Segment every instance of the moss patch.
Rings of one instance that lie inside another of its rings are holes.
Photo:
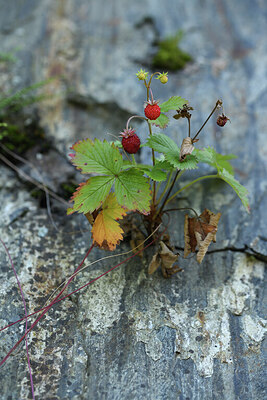
[[[188,62],[192,61],[192,57],[186,52],[185,52],[179,48],[179,44],[181,40],[183,35],[180,30],[176,35],[170,36],[159,42],[158,46],[159,46],[158,52],[154,56],[152,63],[155,68],[165,69],[174,71],[176,70],[183,69]]]

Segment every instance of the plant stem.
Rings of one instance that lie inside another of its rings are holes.
[[[134,165],[136,165],[136,161],[134,155],[135,154],[131,154],[131,157]]]
[[[152,209],[154,209],[156,201],[156,183],[157,182],[153,181],[153,196],[152,205]],[[155,166],[155,153],[153,149],[152,150],[152,158],[153,166]],[[149,133],[151,137],[152,135],[152,131],[150,123],[147,120],[149,128]]]
[[[192,185],[193,184],[205,179],[218,178],[220,177],[216,174],[217,175],[208,175],[201,177],[198,178],[193,181],[192,181],[180,189],[175,193],[166,201],[165,205],[169,203],[171,200],[175,198],[177,194],[178,194],[185,189],[186,189]]]
[[[157,211],[157,215],[161,213],[165,205],[166,203],[167,205],[168,198],[172,190],[176,180],[178,176],[181,171],[182,170],[177,170],[172,183],[169,189],[161,206],[158,212]]]
[[[157,201],[157,204],[159,204],[164,196],[166,192],[169,187],[169,185],[171,180],[172,174],[173,176],[173,171],[169,173],[169,176],[166,184],[164,189],[162,193]]]
[[[153,76],[157,75],[158,74],[162,74],[160,72],[156,72],[152,74],[148,83],[146,86],[148,90],[148,98],[147,101],[149,98],[149,90]]]
[[[129,128],[129,123],[133,118],[137,118],[145,120],[146,120],[148,119],[142,116],[134,115],[132,116],[128,119],[128,120],[126,124],[126,130],[130,129]]]
[[[190,123],[190,118],[187,118],[188,122],[188,136],[189,138],[191,134]]]
[[[153,181],[153,189],[152,206],[152,212],[154,212],[156,201],[156,183],[157,182]],[[155,73],[151,75],[148,85],[146,86],[147,88],[147,101],[149,101],[149,98],[150,86],[152,78],[155,74]],[[152,150],[152,158],[153,166],[155,166],[155,153],[153,149]],[[148,125],[149,129],[149,133],[151,137],[152,135],[152,130],[151,125],[147,119],[146,118]]]
[[[201,131],[211,117],[217,108],[221,106],[222,105],[222,101],[221,100],[217,100],[216,104],[215,105],[215,106],[206,120],[195,135],[192,140],[193,141],[194,141]]]

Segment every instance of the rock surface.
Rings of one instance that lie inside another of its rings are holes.
[[[36,399],[181,399],[259,400],[266,396],[263,366],[263,342],[266,325],[264,318],[264,265],[267,255],[266,211],[267,207],[266,184],[267,66],[266,22],[267,8],[263,1],[232,2],[228,0],[182,2],[149,0],[130,2],[123,1],[47,0],[40,2],[29,0],[8,2],[0,0],[0,51],[4,53],[17,49],[15,63],[0,63],[0,88],[6,93],[52,76],[61,75],[62,79],[50,83],[53,98],[38,105],[40,123],[52,145],[45,154],[40,147],[30,150],[26,157],[36,167],[20,165],[21,170],[58,193],[61,184],[71,179],[79,179],[68,160],[68,149],[74,141],[87,137],[110,138],[107,133],[117,135],[130,115],[142,112],[144,93],[142,85],[136,80],[135,72],[151,58],[154,41],[182,29],[185,33],[182,45],[195,60],[181,72],[169,74],[169,85],[155,84],[155,96],[163,100],[171,95],[180,95],[188,100],[195,109],[192,120],[192,129],[197,130],[218,98],[222,98],[231,122],[223,131],[212,120],[201,136],[199,146],[210,145],[223,154],[234,153],[239,156],[234,162],[237,178],[249,189],[251,212],[249,216],[241,207],[241,203],[229,187],[220,182],[204,182],[186,191],[186,198],[172,203],[173,207],[193,207],[199,212],[205,207],[222,212],[217,241],[200,267],[194,259],[180,261],[183,271],[166,281],[158,270],[153,276],[147,276],[147,267],[153,255],[153,249],[148,249],[143,259],[136,257],[83,290],[54,306],[29,336],[29,347]],[[81,216],[65,217],[66,204],[50,198],[51,208],[31,196],[31,188],[25,178],[2,164],[0,178],[1,198],[0,236],[8,248],[22,285],[29,313],[42,307],[55,288],[71,274],[81,261],[91,244],[87,221]],[[25,348],[21,345],[0,370],[2,399],[31,399],[31,394]],[[0,257],[1,282],[0,289],[1,328],[23,316],[23,306],[14,275],[2,247]],[[100,261],[88,268],[76,277],[72,287],[76,289],[103,273],[126,257],[119,254],[130,249],[125,242],[116,252],[118,257]],[[1,333],[0,350],[1,360],[24,332],[25,324],[17,324]],[[172,214],[170,231],[173,243],[178,249],[183,246],[183,214]],[[167,132],[175,139],[184,137],[186,125],[172,121]],[[86,265],[109,254],[94,248]],[[139,124],[140,136],[145,139],[145,125]],[[143,161],[148,157],[144,149],[140,156]]]

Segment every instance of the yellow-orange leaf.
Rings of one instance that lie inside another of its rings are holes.
[[[114,193],[110,193],[104,202],[102,208],[100,212],[97,216],[93,225],[92,232],[93,242],[101,248],[108,250],[114,250],[119,241],[123,239],[123,231],[119,224],[116,220],[122,219],[125,214],[126,216],[126,211],[123,207],[119,205],[117,201]]]

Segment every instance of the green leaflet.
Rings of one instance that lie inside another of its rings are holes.
[[[246,188],[237,181],[226,169],[218,167],[218,175],[219,177],[230,185],[236,193],[240,199],[246,210],[248,213],[250,210],[248,196],[248,192]]]
[[[73,195],[72,200],[75,202],[72,208],[68,209],[67,214],[71,214],[76,211],[80,213],[85,213],[92,212],[96,209],[100,207],[106,198],[110,191],[115,177],[105,176],[95,176],[97,177],[92,177],[86,182],[80,184]]]
[[[167,176],[167,173],[159,168],[155,167],[154,167],[150,170],[146,170],[145,173],[153,180],[158,182],[166,180]]]
[[[187,155],[184,161],[180,162],[179,159],[180,150],[179,149],[179,153],[171,154],[173,153],[166,154],[166,160],[170,162],[174,167],[180,170],[193,169],[199,168],[198,167],[198,162],[197,158],[193,155]]]
[[[174,168],[172,164],[171,164],[166,160],[165,159],[164,155],[162,160],[156,160],[155,167],[158,168],[168,171],[170,171],[174,170]]]
[[[165,114],[161,113],[159,117],[155,120],[149,120],[149,123],[158,127],[162,129],[166,128],[169,122],[169,119]]]
[[[122,157],[119,151],[116,147],[105,140],[102,142],[97,139],[93,141],[89,139],[85,139],[74,144],[72,148],[76,153],[72,157],[72,162],[77,168],[81,169],[82,173],[96,173],[106,175],[111,175],[115,176],[120,172],[123,162]]]
[[[222,155],[218,153],[216,153],[216,162],[217,166],[219,166],[223,168],[228,171],[231,175],[234,175],[234,171],[233,166],[227,161],[229,160],[237,158],[238,157],[232,154],[226,155]]]
[[[122,169],[136,168],[134,169],[139,170],[140,170],[147,175],[152,179],[156,181],[161,181],[165,180],[167,176],[166,172],[162,171],[162,169],[166,168],[169,163],[165,161],[163,165],[162,161],[161,164],[157,163],[155,166],[151,165],[143,164],[139,164],[139,163],[135,165],[128,162],[127,164],[123,165]],[[173,169],[172,165],[170,168],[167,168],[168,169]],[[162,163],[163,166],[161,166]]]
[[[176,110],[182,107],[183,105],[188,103],[188,101],[184,99],[179,96],[174,96],[172,97],[166,101],[160,104],[159,105],[162,112],[167,112],[172,110]]]
[[[121,172],[117,178],[115,182],[115,194],[117,198],[118,203],[122,206],[126,207],[129,211],[133,211],[137,210],[144,214],[148,214],[150,211],[150,201],[151,197],[150,186],[147,178],[143,176],[143,172],[137,170],[137,169],[132,168]]]
[[[147,143],[148,146],[156,151],[164,154],[165,160],[172,164],[175,168],[183,170],[188,169],[193,169],[197,168],[197,158],[193,155],[188,155],[184,161],[182,162],[179,161],[180,150],[177,145],[172,139],[167,136],[163,134],[156,134],[158,135],[153,135],[148,138]]]
[[[150,136],[147,141],[147,145],[151,148],[158,152],[160,152],[166,155],[167,154],[171,152],[174,153],[178,153],[179,155],[179,149],[176,143],[169,137],[163,134],[156,134],[151,136]]]
[[[201,150],[197,149],[195,149],[193,153],[197,158],[199,162],[205,163],[210,165],[216,168],[216,169],[221,168],[223,168],[233,175],[234,171],[232,165],[227,161],[236,158],[236,156],[232,154],[227,155],[223,155],[219,153],[217,153],[212,147],[208,147]]]

